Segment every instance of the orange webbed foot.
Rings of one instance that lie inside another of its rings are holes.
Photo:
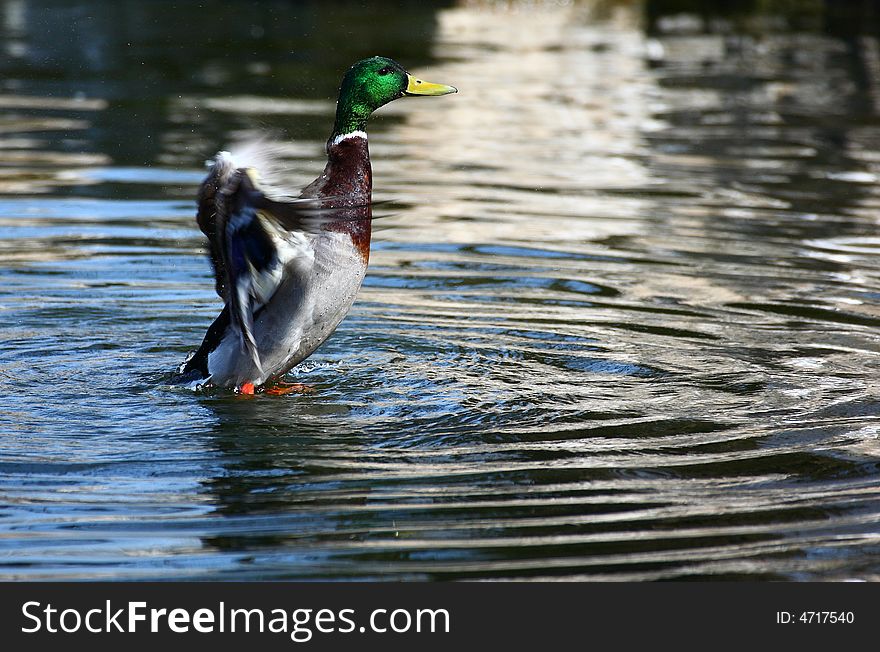
[[[265,387],[264,391],[267,395],[278,396],[286,395],[291,393],[306,394],[314,393],[315,390],[310,386],[302,383],[290,383],[282,381],[276,381],[270,386]]]
[[[253,383],[249,382],[245,382],[235,389],[235,393],[243,395],[255,395],[255,387]]]

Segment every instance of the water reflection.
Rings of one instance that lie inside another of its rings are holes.
[[[0,352],[0,523],[5,577],[416,578],[719,579],[876,579],[878,542],[877,257],[876,217],[878,48],[872,23],[843,19],[839,3],[715,11],[678,2],[471,3],[403,6],[377,27],[357,4],[222,3],[213,7],[213,30],[192,32],[203,12],[198,3],[19,2],[0,1],[6,59],[0,65],[0,147],[5,152],[0,213],[0,334],[8,346]],[[361,56],[380,52],[462,89],[454,103],[396,102],[370,125],[377,197],[391,213],[377,221],[371,268],[356,308],[331,340],[293,374],[317,393],[285,399],[197,396],[162,384],[218,310],[191,205],[203,160],[234,139],[262,134],[281,141],[292,181],[306,183],[318,172],[340,70]]]

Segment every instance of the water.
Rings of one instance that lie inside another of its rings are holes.
[[[880,47],[875,23],[820,3],[761,3],[763,13],[713,14],[702,6],[606,2],[389,6],[381,21],[354,4],[116,2],[0,0],[0,432],[0,579],[558,578],[602,580],[709,579],[880,579],[880,397],[876,388],[880,354]],[[290,178],[304,185],[320,171],[340,72],[360,57],[379,53],[395,57],[427,80],[456,84],[457,97],[396,101],[370,123],[377,200],[385,202],[375,227],[372,263],[359,300],[334,337],[291,375],[317,390],[307,396],[205,396],[167,386],[168,374],[194,349],[219,309],[192,204],[203,161],[232,140],[264,133],[288,141]]]

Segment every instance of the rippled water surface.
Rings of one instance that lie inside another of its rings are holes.
[[[0,578],[265,578],[880,579],[880,232],[880,47],[871,23],[830,14],[815,2],[805,14],[775,14],[773,1],[759,14],[672,13],[660,2],[582,2],[374,6],[334,3],[83,2],[0,0]],[[290,375],[316,389],[304,397],[201,395],[167,385],[169,373],[196,347],[219,308],[192,204],[205,159],[234,140],[263,134],[284,142],[291,182],[306,183],[320,171],[340,74],[353,60],[377,53],[393,56],[426,79],[458,85],[459,96],[394,102],[370,122],[377,209],[371,267],[355,308],[330,341]]]

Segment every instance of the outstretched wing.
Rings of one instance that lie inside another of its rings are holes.
[[[217,284],[223,287],[232,325],[240,334],[242,346],[262,374],[261,363],[253,333],[254,313],[269,301],[283,280],[283,266],[289,256],[286,245],[284,255],[278,250],[284,241],[279,233],[277,224],[266,211],[259,208],[263,200],[263,193],[256,188],[249,170],[239,169],[232,174],[216,196],[215,247],[219,252],[224,279]]]
[[[225,286],[226,276],[222,253],[218,245],[217,228],[217,195],[227,183],[236,170],[231,155],[227,152],[219,152],[216,157],[198,191],[197,222],[200,229],[208,239],[210,257],[215,277],[215,289],[221,298],[226,298]]]

